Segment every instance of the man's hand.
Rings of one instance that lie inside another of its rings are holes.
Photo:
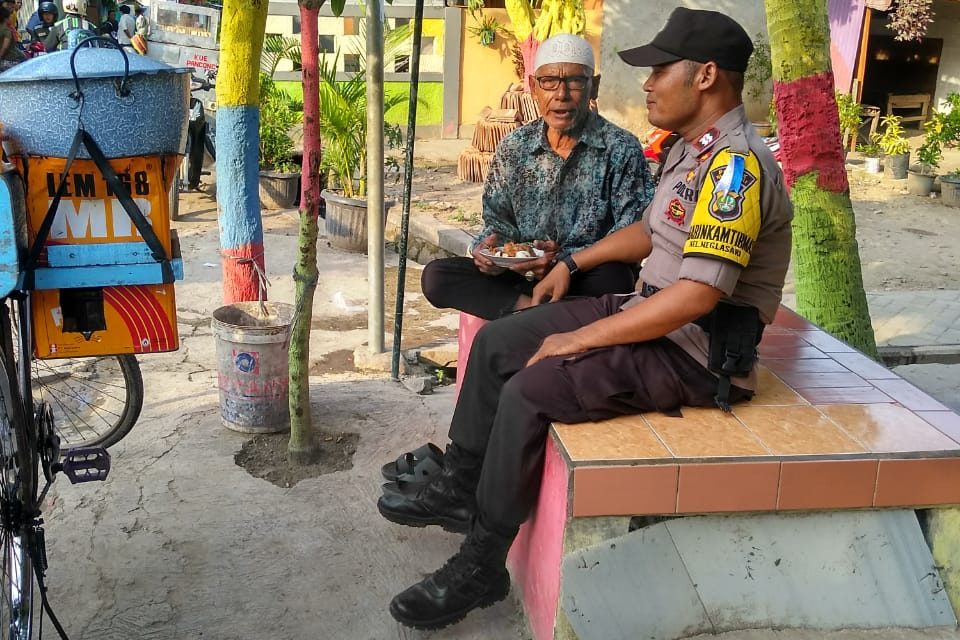
[[[585,344],[580,341],[575,331],[572,332],[553,334],[546,337],[537,351],[528,361],[526,366],[530,366],[548,357],[555,356],[568,355],[585,352],[588,348]]]
[[[563,298],[569,290],[571,278],[570,272],[565,264],[559,263],[535,287],[531,295],[533,307],[544,302],[555,302]]]
[[[513,271],[521,275],[525,275],[532,271],[536,280],[543,280],[552,269],[556,262],[556,258],[559,248],[556,242],[551,240],[543,241],[538,240],[532,243],[535,248],[543,251],[543,255],[530,260],[512,264],[509,268]]]
[[[483,274],[493,276],[498,275],[504,272],[504,268],[496,265],[487,257],[479,253],[485,249],[489,252],[498,246],[498,239],[495,233],[485,238],[476,246],[472,252],[474,263],[478,270]]]

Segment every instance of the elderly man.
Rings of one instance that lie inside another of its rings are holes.
[[[458,309],[490,321],[531,305],[533,286],[569,255],[638,220],[651,198],[654,186],[638,139],[589,110],[590,100],[596,96],[600,76],[594,76],[594,58],[591,46],[582,37],[564,34],[550,38],[540,46],[534,60],[533,92],[543,117],[509,134],[498,146],[485,185],[483,199],[484,228],[472,249],[472,257],[443,258],[428,263],[422,275],[422,291],[435,307]],[[576,274],[571,283],[570,295],[591,296],[632,291],[636,280],[632,265],[613,261],[587,273]],[[481,252],[508,242],[529,242],[545,252],[540,258],[500,268]]]
[[[776,162],[746,117],[741,98],[743,75],[753,46],[742,26],[721,13],[677,8],[651,44],[619,53],[631,65],[653,67],[644,85],[650,123],[683,136],[669,153],[657,192],[643,219],[572,255],[570,265],[561,262],[533,291],[533,301],[558,300],[569,290],[572,274],[611,262],[631,262],[647,257],[640,277],[644,280],[637,295],[573,299],[537,307],[488,324],[478,333],[449,432],[450,440],[442,473],[416,494],[386,493],[377,504],[381,514],[393,522],[415,526],[434,524],[468,533],[460,549],[440,570],[396,596],[389,605],[392,615],[403,624],[420,628],[441,628],[462,618],[470,611],[505,598],[510,587],[504,559],[521,523],[527,518],[539,493],[545,442],[551,420],[573,423],[653,410],[676,411],[683,405],[722,407],[752,395],[757,341],[777,310],[789,260],[792,212]]]

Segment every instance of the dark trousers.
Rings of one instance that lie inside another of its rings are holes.
[[[421,279],[421,287],[425,296],[435,307],[456,309],[487,320],[493,320],[512,314],[519,296],[531,294],[536,283],[527,281],[521,274],[509,271],[496,276],[485,275],[479,271],[470,257],[454,257],[433,260],[425,266]],[[634,290],[637,275],[631,266],[623,263],[607,263],[585,272],[574,273],[568,297],[597,297],[612,293],[628,293]]]
[[[450,439],[459,446],[484,458],[476,496],[482,520],[499,530],[513,530],[527,518],[539,494],[547,433],[552,420],[568,423],[601,420],[620,415],[654,411],[672,411],[682,406],[713,406],[718,379],[668,339],[596,349],[577,355],[547,358],[530,367],[524,366],[547,335],[570,331],[617,312],[626,297],[609,295],[599,298],[581,298],[531,308],[485,325],[475,338],[449,433]],[[747,393],[735,387],[731,391],[731,401],[743,399]]]
[[[191,189],[195,189],[199,186],[202,173],[205,147],[205,137],[207,128],[207,124],[205,120],[196,120],[190,122],[188,126],[188,137],[190,147],[188,151],[187,166],[187,186]]]

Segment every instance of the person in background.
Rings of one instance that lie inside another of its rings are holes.
[[[754,46],[743,27],[722,13],[677,8],[650,44],[618,53],[627,64],[653,68],[643,83],[650,124],[681,135],[667,157],[660,184],[642,219],[571,255],[572,268],[561,262],[534,288],[533,300],[552,302],[486,324],[476,336],[451,423],[443,470],[415,494],[383,494],[377,508],[388,521],[411,526],[437,525],[468,534],[459,551],[436,572],[398,594],[389,605],[390,614],[404,626],[433,630],[457,622],[472,610],[505,599],[511,586],[505,560],[521,524],[529,517],[539,495],[550,422],[577,423],[651,411],[672,412],[683,406],[728,407],[753,396],[757,342],[777,311],[790,258],[792,209],[780,168],[747,117],[742,101],[743,75]],[[565,299],[572,273],[614,261],[639,260],[646,257],[637,295]]]
[[[135,11],[136,16],[135,21],[136,33],[140,35],[145,39],[150,35],[150,24],[149,19],[146,14],[147,10],[145,6],[138,6]]]
[[[16,33],[14,25],[13,14],[5,4],[0,7],[0,71],[4,71],[21,62],[26,59],[24,52],[18,47],[16,39]]]
[[[63,5],[65,17],[53,26],[44,41],[46,51],[51,52],[74,47],[85,39],[96,36],[97,28],[86,18],[87,4],[86,0],[64,0]]]
[[[117,26],[116,40],[124,48],[132,49],[131,39],[136,33],[136,27],[135,20],[131,14],[131,7],[128,5],[122,5],[119,10],[121,14]]]
[[[58,11],[55,3],[48,0],[41,2],[35,15],[39,20],[31,26],[31,22],[33,22],[33,15],[27,27],[30,32],[34,41],[39,42],[43,42],[57,21]]]
[[[453,308],[490,321],[530,306],[533,287],[573,253],[638,220],[653,195],[654,184],[637,137],[589,110],[590,99],[597,94],[600,77],[593,74],[596,66],[591,45],[578,35],[562,34],[545,40],[534,57],[532,87],[542,117],[508,134],[497,147],[484,187],[482,200],[484,228],[471,248],[472,256],[436,259],[425,266],[420,283],[425,297],[437,308]],[[573,277],[570,296],[594,296],[632,291],[636,280],[633,264],[611,263]],[[508,242],[530,244],[544,252],[542,256],[503,268],[494,264],[484,253]]]

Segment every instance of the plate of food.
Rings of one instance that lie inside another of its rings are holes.
[[[540,257],[544,254],[543,250],[535,248],[532,243],[527,243],[523,242],[517,243],[509,242],[501,246],[489,249],[487,248],[481,249],[480,254],[492,260],[490,261],[499,266],[506,267]]]

